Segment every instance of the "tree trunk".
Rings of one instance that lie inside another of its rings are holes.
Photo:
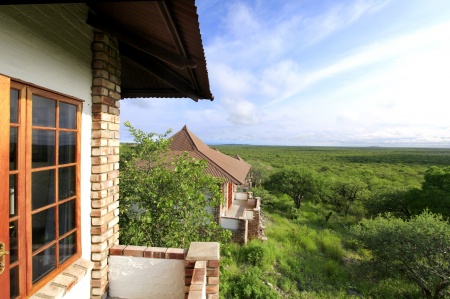
[[[296,196],[298,197],[294,197],[294,202],[297,209],[300,209],[301,206],[302,196]]]

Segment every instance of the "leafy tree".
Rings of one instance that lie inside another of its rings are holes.
[[[306,199],[313,199],[321,196],[323,182],[316,173],[306,168],[286,168],[271,174],[268,180],[264,185],[267,190],[284,194],[286,194],[292,198],[297,209],[300,209],[302,201]]]
[[[387,186],[384,190],[379,190],[374,192],[364,201],[364,205],[366,209],[369,216],[376,216],[380,214],[391,213],[391,215],[402,218],[407,219],[411,217],[412,213],[410,205],[409,196],[410,191],[404,188],[391,187]]]
[[[334,179],[331,184],[332,196],[331,201],[338,210],[344,212],[346,216],[352,205],[357,201],[361,201],[366,196],[367,192],[367,185],[364,181],[357,177],[346,178],[339,177]]]
[[[431,166],[425,173],[424,178],[425,180],[422,185],[422,190],[430,190],[437,189],[445,191],[450,192],[450,167],[440,168],[435,166]]]
[[[136,144],[132,146],[123,146],[120,158],[121,174],[120,179],[121,193],[120,210],[121,242],[125,244],[174,247],[187,247],[191,241],[219,241],[221,237],[226,237],[228,232],[224,232],[213,219],[212,215],[206,210],[206,206],[213,207],[220,202],[220,182],[216,179],[205,173],[206,162],[193,159],[186,154],[182,155],[172,155],[168,147],[169,142],[166,137],[170,132],[160,135],[153,133],[146,133],[132,127],[130,123],[126,121],[125,126],[129,128]]]
[[[408,221],[396,218],[389,215],[369,220],[363,220],[361,224],[352,228],[353,233],[373,254],[373,267],[382,271],[386,275],[398,273],[404,275],[416,283],[427,298],[448,298],[450,294],[450,225],[441,216],[427,211],[412,218]]]
[[[256,161],[251,162],[252,167],[251,172],[253,177],[252,181],[254,187],[260,187],[268,178],[272,169],[272,167],[258,160]]]

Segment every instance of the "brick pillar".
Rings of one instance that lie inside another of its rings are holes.
[[[187,298],[190,290],[196,262],[201,261],[205,262],[206,266],[206,286],[205,291],[207,299],[219,299],[219,280],[220,272],[219,268],[220,264],[220,244],[216,242],[191,242],[187,255],[185,259],[185,272],[186,288],[185,293]]]
[[[238,228],[235,232],[234,230],[232,236],[233,241],[241,245],[243,245],[247,243],[248,237],[248,220],[244,217],[239,217],[238,220]]]
[[[106,34],[101,32],[95,32],[92,47],[93,54],[92,117],[93,118],[91,143],[92,147],[91,204],[91,232],[92,254],[91,258],[94,263],[94,267],[92,271],[91,290],[91,299],[105,298],[108,285],[108,266],[107,261],[109,249],[114,245],[118,245],[119,231],[118,223],[119,189],[119,120],[120,80],[120,60],[117,41]]]

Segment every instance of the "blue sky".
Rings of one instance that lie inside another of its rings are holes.
[[[164,133],[169,127],[174,133],[186,125],[207,144],[235,143],[239,144],[323,146],[389,146],[450,147],[450,0],[254,0],[250,1],[196,0],[211,87],[216,100],[195,102],[188,99],[135,99],[121,101],[121,121],[129,120],[136,127],[148,132]],[[121,141],[130,141],[129,132],[122,126]]]

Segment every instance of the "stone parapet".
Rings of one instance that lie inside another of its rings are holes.
[[[147,268],[147,271],[152,271],[150,264],[157,267],[159,263],[157,260],[177,260],[184,263],[184,290],[180,290],[184,293],[184,298],[195,299],[199,298],[214,299],[219,299],[220,255],[220,244],[215,242],[192,242],[188,250],[176,248],[146,247],[147,246],[116,245],[110,248],[109,252],[111,267],[113,270],[117,268],[114,263],[125,263],[121,267],[119,272],[128,273],[132,276],[134,272]],[[127,279],[127,277],[120,278],[114,270],[110,281],[111,285],[110,291],[116,294],[120,291],[116,285],[124,285],[117,280],[123,279]],[[144,284],[147,289],[153,281],[145,281],[146,277],[151,280],[152,275],[160,275],[163,273],[157,273],[143,272],[139,274],[144,276],[143,280],[135,279],[131,283]],[[155,294],[160,292],[162,298],[166,298],[167,290],[159,290],[149,287]],[[133,265],[137,266],[139,269],[133,270]],[[144,260],[152,261],[146,264]],[[148,293],[141,298],[147,298]],[[134,288],[130,284],[128,288]],[[121,257],[120,261],[116,257]],[[124,267],[129,267],[125,271]]]

